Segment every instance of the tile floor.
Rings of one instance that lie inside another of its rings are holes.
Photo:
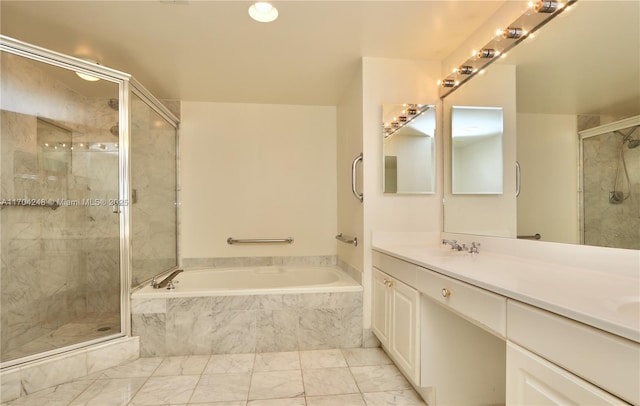
[[[113,405],[148,406],[174,405],[217,406],[334,406],[424,405],[420,398],[382,350],[378,348],[301,351],[270,353],[143,358],[88,376],[82,379],[38,392],[11,402],[5,405],[53,406],[58,405],[86,405],[109,406]]]

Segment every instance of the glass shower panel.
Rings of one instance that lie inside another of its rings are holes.
[[[130,144],[132,203],[131,208],[131,231],[133,287],[150,279],[157,274],[177,266],[177,220],[176,203],[177,199],[176,174],[177,168],[176,159],[177,155],[176,128],[166,120],[138,96],[132,93],[130,97],[131,115],[131,139]]]
[[[121,333],[120,238],[119,216],[112,206],[118,200],[118,109],[110,106],[109,100],[119,97],[119,83],[105,80],[87,82],[79,78],[73,71],[2,51],[1,57],[0,142],[0,279],[0,317],[1,321],[0,360],[5,362]]]
[[[582,165],[581,172],[583,188],[583,217],[582,222],[584,244],[607,247],[634,249],[640,249],[640,149],[637,143],[632,142],[640,131],[638,128],[629,128],[582,139]],[[630,136],[625,140],[624,134]]]

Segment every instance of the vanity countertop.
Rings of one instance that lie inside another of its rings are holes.
[[[375,250],[502,295],[549,311],[640,343],[640,272],[636,274],[612,273],[574,267],[485,251],[475,254],[454,251],[446,247],[431,246],[385,242],[376,242],[372,248]]]

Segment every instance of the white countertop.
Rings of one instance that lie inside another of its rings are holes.
[[[416,244],[387,241],[374,241],[373,249],[496,293],[552,312],[640,343],[640,272],[609,272],[559,264],[480,250],[479,255],[453,251],[447,247],[434,244]]]

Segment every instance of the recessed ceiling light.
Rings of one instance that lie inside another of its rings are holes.
[[[257,2],[249,7],[249,15],[255,20],[261,22],[271,22],[278,18],[278,10],[269,3],[265,2]]]
[[[76,75],[77,75],[84,80],[93,82],[98,81],[101,79],[97,77],[89,74],[77,71],[76,70]],[[100,64],[96,61],[82,58],[83,60],[96,64]]]

